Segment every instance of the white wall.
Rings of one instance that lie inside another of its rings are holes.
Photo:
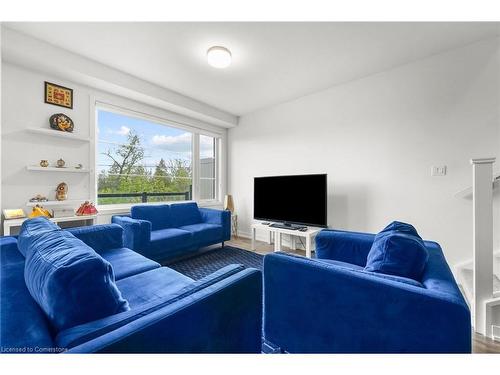
[[[57,184],[64,181],[69,185],[68,199],[89,199],[90,183],[89,174],[34,172],[25,170],[27,165],[38,165],[40,159],[47,159],[52,166],[60,158],[64,159],[69,167],[81,163],[86,168],[90,168],[90,143],[83,143],[29,133],[26,128],[49,128],[48,120],[52,114],[62,112],[71,117],[75,125],[74,134],[86,137],[90,137],[89,92],[72,83],[59,80],[53,77],[33,72],[7,64],[2,64],[2,91],[9,94],[2,97],[2,208],[24,208],[29,211],[25,204],[30,198],[39,193],[51,200],[55,200],[55,189]],[[74,88],[74,106],[72,110],[43,103],[44,80]]]
[[[94,104],[96,100],[103,100],[107,103],[115,104],[165,119],[179,120],[182,116],[170,113],[164,110],[102,92],[92,88],[58,78],[46,73],[38,72],[8,63],[2,62],[1,67],[2,76],[1,89],[3,94],[1,100],[2,113],[1,140],[1,197],[0,208],[24,208],[27,213],[31,210],[25,203],[36,194],[42,194],[51,200],[55,200],[55,189],[57,184],[64,181],[69,185],[68,199],[95,201],[93,172],[94,168],[92,155],[95,151],[93,142],[83,143],[29,133],[26,128],[49,128],[48,119],[52,114],[62,112],[71,117],[75,125],[74,134],[86,137],[94,138]],[[44,81],[52,82],[74,89],[74,109],[68,109],[43,103]],[[92,170],[91,174],[26,171],[26,165],[38,165],[40,159],[47,159],[52,166],[58,158],[63,158],[69,167],[81,163]],[[207,124],[204,130],[219,134],[225,143],[226,129]],[[126,212],[127,210],[112,211],[100,210],[102,214],[99,218],[100,223],[110,222],[111,214],[118,212]],[[225,169],[222,173],[221,188],[225,192]],[[192,129],[200,129],[200,121],[193,120]],[[190,123],[188,118],[184,118],[187,130]]]
[[[310,173],[328,173],[329,204],[328,213],[330,227],[352,230],[376,232],[393,220],[407,221],[415,225],[423,237],[438,241],[442,246],[448,259],[452,263],[469,258],[472,252],[472,214],[471,201],[454,197],[454,193],[470,185],[472,176],[469,159],[473,157],[499,156],[500,58],[498,38],[477,43],[405,65],[241,117],[239,126],[229,130],[228,169],[229,179],[228,192],[233,194],[242,232],[249,234],[253,213],[253,176]],[[449,173],[444,177],[430,177],[430,170],[432,165],[446,165]],[[308,204],[302,200],[290,204]],[[500,171],[500,159],[495,168]]]

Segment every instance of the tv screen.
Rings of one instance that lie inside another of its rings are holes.
[[[276,176],[268,177],[254,177],[254,219],[261,220],[272,221],[323,227],[327,226],[327,174],[313,174],[309,175]]]

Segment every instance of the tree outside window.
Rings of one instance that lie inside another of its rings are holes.
[[[98,180],[98,205],[114,204],[187,200],[192,199],[192,140],[193,134],[185,131],[146,120],[102,110],[98,110],[98,156],[97,160]]]

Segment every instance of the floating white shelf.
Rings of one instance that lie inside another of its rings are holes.
[[[472,199],[472,187],[468,187],[468,188],[463,189],[455,193],[455,197],[460,198],[468,199]],[[492,187],[494,190],[499,188],[500,186],[500,174],[498,173],[497,172],[494,176],[493,182],[492,183]]]
[[[90,142],[90,138],[77,135],[73,133],[60,131],[48,128],[28,128],[27,130],[32,133],[40,134],[55,137],[71,140],[83,142]]]
[[[26,206],[31,207],[33,207],[37,205],[37,204],[43,206],[74,206],[79,205],[85,202],[86,199],[83,199],[79,200],[69,200],[59,201],[53,200],[55,201],[36,202],[31,202],[27,201]]]
[[[81,216],[73,215],[71,216],[59,217],[53,218],[49,218],[49,220],[55,223],[70,222],[81,221],[85,221],[90,220],[94,224],[96,223],[97,215],[85,215]],[[18,227],[22,225],[22,223],[28,218],[22,218],[20,219],[4,220],[4,235],[11,235],[11,227]]]
[[[33,171],[54,172],[75,173],[88,173],[91,171],[88,169],[77,169],[73,167],[58,168],[56,167],[47,167],[33,166],[29,165],[31,166],[27,166],[27,170]]]

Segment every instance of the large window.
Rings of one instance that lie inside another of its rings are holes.
[[[198,134],[139,117],[130,116],[101,109],[97,109],[98,148],[97,153],[97,200],[99,205],[191,200],[192,199],[206,200],[217,199],[217,179],[218,169],[217,146],[218,142],[217,138]],[[199,182],[193,180],[193,160],[199,160]],[[197,155],[193,155],[193,140],[198,137],[200,146]],[[197,191],[193,186],[200,186]],[[194,196],[198,190],[200,195]]]

